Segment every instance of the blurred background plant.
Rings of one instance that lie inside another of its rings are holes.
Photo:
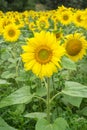
[[[83,9],[87,7],[87,2],[82,0],[77,0],[79,1],[75,0],[71,1],[73,0],[37,0],[39,1],[34,0],[30,1],[32,0],[26,0],[26,3],[25,0],[19,0],[21,1],[17,0],[0,0],[0,10],[5,11],[3,12],[10,11],[17,11],[32,10],[30,9],[37,10],[49,9],[47,10],[51,9],[55,9],[59,6],[63,5],[67,7],[70,7]]]

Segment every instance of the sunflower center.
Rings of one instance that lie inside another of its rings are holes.
[[[80,14],[77,18],[77,21],[80,22],[82,21]]]
[[[60,38],[61,36],[61,34],[60,33],[56,33],[56,38]]]
[[[14,37],[15,35],[15,31],[12,29],[11,28],[8,32],[8,34],[10,37]]]
[[[74,56],[78,55],[79,51],[80,52],[82,48],[82,42],[80,40],[76,39],[71,39],[73,40],[68,41],[66,46],[66,50],[69,55]]]
[[[52,57],[52,51],[49,47],[45,46],[40,46],[39,48],[35,50],[35,57],[38,63],[39,62],[41,64],[45,64],[50,62]]]
[[[40,27],[45,27],[46,24],[45,21],[40,21]]]
[[[64,15],[63,18],[64,20],[68,20],[68,16],[66,15]]]

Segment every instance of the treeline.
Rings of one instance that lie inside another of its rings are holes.
[[[43,8],[50,10],[51,9],[55,9],[59,6],[63,5],[67,7],[73,7],[79,9],[83,9],[87,7],[87,3],[86,0],[0,0],[0,10],[5,11],[3,12],[10,11],[20,11],[20,12],[25,10],[29,10],[34,9],[32,10],[37,10],[36,5],[39,5],[37,4],[41,5],[41,9],[43,5]],[[38,6],[37,6],[38,8],[40,7]]]

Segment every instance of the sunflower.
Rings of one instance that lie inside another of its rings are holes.
[[[58,42],[59,41],[60,41],[60,43],[63,38],[63,32],[61,28],[58,30],[54,30],[52,31],[54,34]]]
[[[52,14],[51,18],[54,22],[54,26],[55,25],[59,22],[59,12],[57,11],[50,13]]]
[[[62,39],[63,37],[63,30],[61,28],[58,30],[54,30],[54,33],[58,41]]]
[[[27,45],[22,46],[22,47],[24,51],[24,52],[21,56],[24,63],[25,61],[25,66],[24,64],[25,70],[32,70],[32,72],[41,78],[46,77],[50,77],[53,73],[57,71],[57,68],[60,68],[61,57],[64,55],[65,51],[63,46],[60,46],[56,39],[56,38],[53,33],[42,31],[39,33],[35,33],[33,38],[29,39],[27,43]]]
[[[68,11],[66,12],[73,10],[75,8],[68,7],[68,8],[63,5],[62,6],[58,6],[58,9],[57,9],[60,14],[65,11]]]
[[[13,42],[17,41],[20,35],[20,31],[17,26],[18,25],[13,24],[9,24],[9,25],[5,27],[3,34],[4,39],[9,42]]]
[[[86,8],[83,12],[83,15],[81,17],[83,21],[83,24],[81,21],[82,25],[81,26],[86,29],[87,29],[87,10]]]
[[[12,23],[12,19],[8,18],[5,16],[2,18],[0,18],[0,34],[2,34],[6,26]]]
[[[48,20],[46,16],[40,16],[40,19],[39,17],[37,21],[36,22],[37,27],[38,25],[39,30],[40,30],[44,29],[49,28],[49,24]]]
[[[33,31],[37,29],[37,27],[35,23],[33,22],[31,22],[27,25],[29,26],[29,30]]]
[[[83,37],[80,33],[77,33],[73,34],[68,34],[70,35],[66,36],[66,40],[64,46],[65,46],[66,54],[71,60],[76,61],[81,60],[82,59],[84,55],[86,55],[87,44],[87,40],[86,42],[84,35]]]
[[[60,22],[64,25],[67,25],[71,23],[72,21],[72,11],[64,11],[64,13],[63,11],[59,17]]]
[[[78,10],[74,13],[73,17],[73,21],[76,26],[81,27],[83,26],[83,20],[82,16],[84,16],[84,11]]]

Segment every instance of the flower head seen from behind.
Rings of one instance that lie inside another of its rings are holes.
[[[70,34],[67,36],[66,37],[65,45],[63,46],[65,46],[66,54],[71,60],[76,61],[81,60],[82,59],[84,55],[86,55],[87,44],[87,40],[86,42],[84,35],[83,37],[80,33],[73,33],[75,34]]]
[[[4,36],[5,41],[10,42],[16,42],[18,39],[20,35],[20,31],[18,27],[16,27],[18,26],[14,24],[10,24],[6,26],[3,33],[3,38]]]
[[[24,63],[25,61],[24,68],[25,66],[25,70],[32,70],[33,73],[41,78],[46,77],[50,77],[53,73],[57,71],[57,68],[60,68],[61,57],[64,55],[65,51],[63,47],[59,45],[59,44],[56,39],[56,38],[53,33],[42,31],[39,33],[35,33],[34,37],[29,39],[27,43],[27,45],[22,46],[22,47],[24,51],[24,52],[21,56]]]

